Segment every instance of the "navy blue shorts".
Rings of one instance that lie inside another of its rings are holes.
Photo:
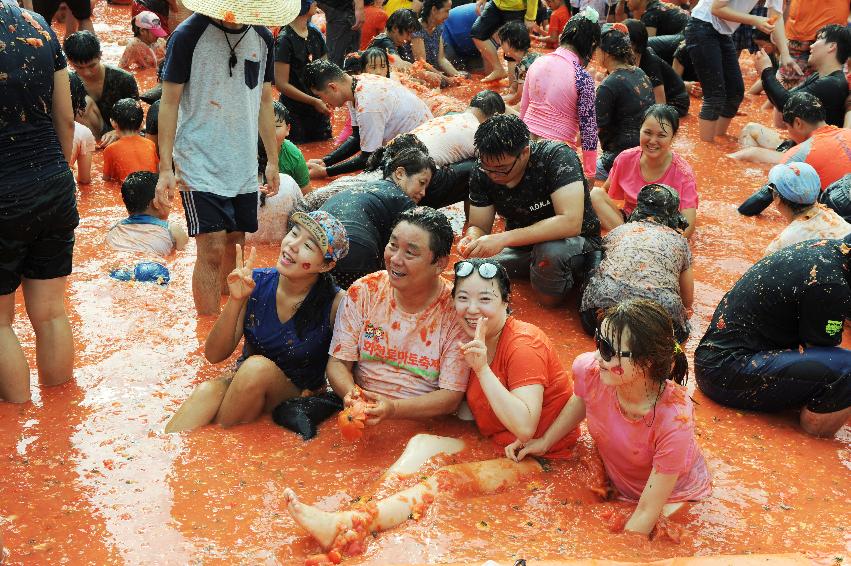
[[[802,350],[777,350],[758,353],[746,358],[733,360],[719,368],[704,368],[695,359],[695,372],[699,389],[716,403],[739,409],[766,412],[774,412],[797,408],[807,408],[810,412],[823,414],[837,412],[851,406],[851,350],[838,347],[813,347]]]
[[[180,194],[186,217],[189,236],[197,236],[198,234],[220,232],[255,232],[258,228],[257,212],[258,208],[258,193],[254,192],[230,197],[224,197],[200,191],[181,191]]]

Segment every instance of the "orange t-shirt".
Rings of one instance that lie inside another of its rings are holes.
[[[541,437],[557,417],[573,393],[572,382],[562,365],[548,337],[537,326],[509,317],[506,321],[490,368],[499,380],[510,391],[524,386],[540,384],[544,387],[541,414],[534,438]],[[466,398],[481,433],[490,438],[499,446],[504,447],[516,440],[515,436],[499,421],[483,391],[477,375],[471,370]],[[556,443],[545,456],[549,458],[565,458],[570,456],[579,434],[578,427]]]
[[[375,36],[384,31],[388,15],[384,10],[373,5],[364,7],[364,21],[361,32],[360,50],[365,50]]]
[[[818,4],[818,9],[813,6],[813,0],[792,0],[789,9],[788,19],[785,27],[787,38],[791,40],[802,41],[814,41],[817,33],[822,27],[831,24],[845,25],[849,16],[849,0],[824,0]]]
[[[810,138],[800,144],[789,149],[782,158],[782,163],[805,162],[812,166],[820,176],[822,190],[851,171],[851,130],[830,125],[815,129]]]
[[[555,45],[557,45],[562,32],[570,16],[566,5],[562,5],[551,13],[549,23],[549,34],[551,37],[554,30],[556,33]]]
[[[159,162],[155,143],[151,140],[138,135],[124,136],[105,148],[103,155],[103,173],[104,177],[122,182],[131,173],[138,171],[146,171],[157,173]]]

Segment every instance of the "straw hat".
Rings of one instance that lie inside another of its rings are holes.
[[[289,24],[298,16],[301,9],[301,0],[183,0],[184,6],[188,9],[215,19],[219,19],[231,23],[268,26],[283,26]]]

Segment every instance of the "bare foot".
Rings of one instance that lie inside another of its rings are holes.
[[[296,522],[313,536],[325,551],[330,549],[341,532],[351,529],[354,512],[342,512],[332,513],[326,512],[300,502],[292,489],[286,488],[284,492],[284,497],[289,512]]]
[[[504,69],[500,68],[495,70],[481,80],[482,83],[494,82],[499,81],[507,77],[507,73]]]

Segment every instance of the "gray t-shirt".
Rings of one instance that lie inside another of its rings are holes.
[[[163,69],[163,81],[185,85],[179,107],[174,149],[174,163],[183,189],[206,192],[225,197],[229,197],[258,191],[257,160],[258,119],[263,84],[274,80],[273,38],[269,30],[259,26],[246,26],[238,30],[227,29],[206,16],[194,14],[177,27],[170,39]],[[232,48],[236,58],[236,66],[228,65]]]

